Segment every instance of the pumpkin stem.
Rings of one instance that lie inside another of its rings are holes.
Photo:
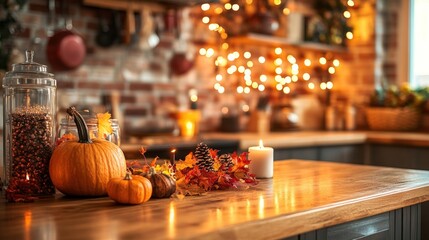
[[[127,171],[125,176],[124,179],[125,180],[132,180],[132,173],[129,171]]]
[[[79,138],[79,142],[82,143],[92,143],[89,133],[87,125],[85,121],[81,115],[78,112],[74,106],[71,106],[71,107],[67,109],[67,113],[71,116],[72,116],[77,128]]]

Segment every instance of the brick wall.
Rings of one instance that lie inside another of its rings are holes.
[[[119,93],[121,97],[121,111],[130,116],[125,119],[146,119],[145,124],[153,123],[160,119],[169,119],[171,113],[183,108],[187,108],[189,103],[188,91],[194,88],[198,90],[199,100],[199,106],[203,112],[204,119],[203,130],[208,130],[217,126],[221,107],[227,105],[233,100],[239,99],[236,94],[228,95],[220,95],[213,89],[215,70],[212,60],[199,55],[197,50],[205,45],[189,45],[185,51],[195,60],[194,68],[184,75],[176,76],[172,74],[169,62],[173,54],[174,37],[171,32],[165,31],[160,33],[161,43],[154,50],[146,51],[138,49],[135,44],[128,45],[119,43],[109,48],[100,48],[94,41],[102,10],[94,7],[83,6],[81,0],[68,1],[74,27],[85,39],[88,51],[84,64],[77,69],[65,72],[54,71],[58,83],[59,101],[59,107],[64,108],[72,104],[92,106],[103,105],[103,99],[115,93]],[[355,38],[349,42],[348,53],[340,56],[341,64],[334,77],[334,88],[331,96],[341,99],[349,99],[360,108],[368,103],[368,96],[373,90],[377,75],[382,73],[389,77],[394,78],[393,70],[395,66],[394,62],[377,61],[376,40],[380,34],[376,35],[375,28],[383,35],[383,49],[389,48],[394,55],[395,43],[389,35],[394,34],[395,18],[394,7],[376,14],[377,4],[375,0],[370,1],[361,1],[352,11],[352,22]],[[36,50],[36,61],[47,64],[44,50],[46,46],[46,32],[49,27],[47,1],[43,0],[32,0],[20,14],[20,19],[23,25],[24,30],[17,39],[17,48],[22,51],[27,48],[32,47]],[[208,32],[199,20],[190,30],[198,36],[206,36],[213,37],[213,33]],[[384,26],[377,25],[376,16],[385,19]],[[57,15],[61,14],[57,9]],[[120,13],[122,18],[124,13]]]

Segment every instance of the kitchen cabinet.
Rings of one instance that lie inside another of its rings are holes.
[[[373,143],[369,145],[370,161],[368,162],[372,165],[384,166],[393,167],[413,169],[429,170],[429,148],[425,147],[412,146],[408,146],[393,144],[379,144]]]
[[[288,240],[296,240],[300,239],[311,240],[324,240],[333,239],[337,240],[356,239],[364,240],[385,239],[391,239],[414,240],[421,239],[421,231],[420,218],[421,204],[415,205],[369,217],[318,230],[309,232],[285,239]]]
[[[351,144],[349,145],[320,146],[309,147],[295,148],[284,148],[276,149],[274,156],[274,160],[285,159],[299,159],[316,160],[336,162],[363,164],[364,162],[364,144]]]

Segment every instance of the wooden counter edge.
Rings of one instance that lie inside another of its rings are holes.
[[[408,189],[404,191],[396,191],[377,196],[365,197],[350,201],[346,201],[328,205],[307,211],[300,212],[241,224],[222,229],[215,232],[211,232],[191,238],[192,239],[218,239],[222,238],[229,239],[276,239],[289,237],[315,230],[360,219],[424,202],[429,200],[429,186],[421,186],[412,189]]]

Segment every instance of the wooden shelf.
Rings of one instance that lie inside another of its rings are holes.
[[[229,43],[235,45],[256,45],[279,46],[283,46],[302,49],[304,50],[308,50],[324,52],[341,53],[345,53],[349,50],[345,47],[325,44],[313,42],[292,42],[286,38],[274,36],[252,33],[241,36],[231,37]]]

